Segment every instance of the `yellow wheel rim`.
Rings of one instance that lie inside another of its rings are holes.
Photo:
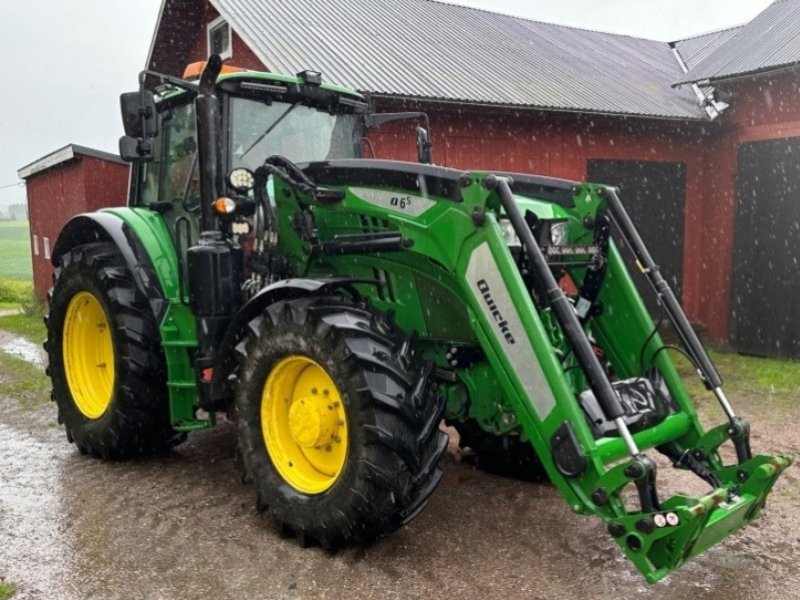
[[[111,402],[115,377],[114,350],[108,318],[98,298],[86,291],[77,293],[71,300],[66,312],[62,343],[65,373],[70,393],[77,407],[85,417],[95,419],[103,415]]]
[[[261,403],[261,428],[267,451],[274,466],[286,482],[298,491],[308,494],[322,493],[331,487],[343,472],[349,443],[347,417],[340,393],[327,371],[316,362],[304,356],[294,355],[280,360],[270,372],[263,389]]]

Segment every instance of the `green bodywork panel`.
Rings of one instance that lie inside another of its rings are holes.
[[[178,259],[173,241],[163,218],[156,212],[143,208],[110,208],[103,211],[119,217],[132,230],[147,252],[155,269],[166,304],[166,309],[158,326],[167,369],[167,381],[170,403],[171,422],[177,431],[190,431],[207,428],[215,423],[213,414],[205,418],[197,418],[196,374],[190,358],[190,352],[197,347],[195,319],[189,308],[183,301],[182,283],[179,276]]]

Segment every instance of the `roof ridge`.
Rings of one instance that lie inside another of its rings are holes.
[[[668,45],[668,42],[625,34],[589,28],[544,21],[512,14],[490,10],[483,8],[461,4],[457,1],[435,0],[411,0],[438,4],[457,7],[489,14],[505,16],[523,21],[578,31],[582,31],[637,40],[653,42],[661,44]]]
[[[749,23],[749,21],[745,21],[737,25],[730,26],[712,30],[702,33],[697,34],[684,38],[677,39],[667,43],[671,45],[707,36],[737,29],[740,29]]]
[[[800,52],[795,45],[787,44],[787,39],[794,40],[796,36],[798,17],[800,13],[800,0],[778,0],[771,3],[717,47],[714,52],[706,56],[674,83],[673,87],[689,83],[707,82],[764,71],[772,70],[800,62]],[[768,35],[772,37],[772,42],[766,45],[764,41]],[[780,52],[788,48],[789,52]],[[770,49],[765,53],[764,48]]]

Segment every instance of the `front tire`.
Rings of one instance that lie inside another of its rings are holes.
[[[158,328],[147,301],[134,285],[131,274],[116,247],[108,243],[92,243],[78,246],[63,255],[55,272],[47,320],[49,371],[53,386],[52,396],[57,405],[59,422],[64,424],[68,439],[76,444],[80,451],[98,457],[119,459],[165,451],[182,439],[170,426],[165,360],[160,346]]]
[[[416,516],[423,508],[442,475],[436,464],[447,446],[447,437],[438,427],[444,407],[444,399],[433,393],[432,368],[414,358],[409,345],[370,310],[339,298],[304,298],[275,303],[249,325],[249,337],[240,347],[243,357],[236,397],[240,446],[245,468],[256,489],[258,510],[269,508],[280,530],[295,536],[302,545],[317,543],[326,548],[369,541],[391,532]]]
[[[530,442],[522,441],[518,435],[506,435],[502,436],[494,435],[482,429],[476,421],[470,420],[463,422],[449,422],[459,434],[459,447],[466,452],[467,462],[472,462],[478,469],[491,474],[527,481],[540,481],[548,479],[546,473]]]

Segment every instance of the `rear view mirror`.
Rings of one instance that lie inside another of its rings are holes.
[[[149,162],[152,158],[153,154],[152,149],[152,145],[149,141],[145,141],[141,139],[126,135],[120,138],[119,143],[119,147],[120,157],[127,162]]]
[[[432,143],[430,142],[428,132],[425,128],[417,126],[417,144],[418,162],[425,164],[430,164],[432,159],[431,154]]]
[[[120,139],[119,149],[121,158],[128,162],[147,162],[153,157],[152,146],[149,139],[156,136],[158,132],[158,124],[155,103],[152,92],[145,90],[137,92],[124,93],[120,97],[120,106],[124,128],[126,135]]]
[[[147,90],[120,94],[120,104],[124,128],[126,135],[138,138],[153,137],[157,134],[157,128],[156,109],[153,94]]]
[[[425,124],[424,128],[419,126],[416,128],[417,134],[417,150],[419,162],[425,164],[431,164],[432,160],[431,150],[432,146],[429,137],[429,122],[427,114],[423,112],[413,111],[415,112],[373,113],[364,116],[364,124],[367,129],[376,128],[385,123],[407,119],[423,119]],[[373,158],[375,153],[373,148]]]

